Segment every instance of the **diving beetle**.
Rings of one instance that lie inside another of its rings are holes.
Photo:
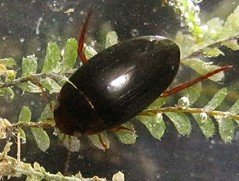
[[[103,131],[118,127],[137,115],[150,105],[155,99],[161,96],[167,96],[180,90],[190,86],[214,74],[232,68],[229,66],[223,67],[187,83],[183,84],[168,92],[164,92],[173,81],[178,71],[180,62],[180,50],[178,45],[174,42],[166,38],[159,36],[145,36],[132,39],[112,46],[97,54],[88,61],[85,56],[83,49],[84,40],[86,29],[91,13],[89,13],[86,19],[79,39],[78,54],[84,64],[74,73],[64,85],[61,90],[58,99],[58,104],[54,111],[54,118],[56,123],[56,127],[62,132],[68,135],[80,136],[81,135],[89,135],[99,133]]]

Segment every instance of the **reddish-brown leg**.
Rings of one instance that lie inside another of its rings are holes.
[[[195,84],[212,76],[220,72],[232,69],[234,67],[230,65],[229,66],[225,66],[210,72],[202,76],[195,79],[182,84],[168,91],[166,91],[159,97],[165,97],[169,96],[173,94],[189,87]]]
[[[123,130],[131,132],[131,133],[135,133],[135,130],[133,130],[124,126],[119,126],[115,128],[110,129],[112,130],[111,131],[115,132]]]
[[[87,16],[83,25],[83,27],[80,33],[78,43],[78,55],[80,58],[83,64],[86,64],[87,62],[88,61],[84,52],[84,42],[86,33],[87,27],[89,23],[89,20],[91,16],[92,12],[92,10],[90,10],[87,15]]]
[[[97,135],[99,136],[98,137],[101,144],[104,149],[105,150],[109,149],[109,145],[108,145],[105,143],[101,133]]]

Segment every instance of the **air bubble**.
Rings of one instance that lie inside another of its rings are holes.
[[[26,143],[26,139],[22,139],[21,143],[24,144]]]
[[[194,6],[194,9],[195,13],[198,13],[196,14],[200,13],[200,7],[198,6]]]
[[[188,97],[184,97],[186,96],[182,97],[178,100],[178,106],[183,109],[186,109],[189,105],[189,101]]]
[[[69,21],[72,22],[73,22],[73,17],[69,17]]]
[[[34,101],[30,101],[30,105],[33,106],[37,103]]]
[[[54,137],[55,136],[59,135],[58,134],[56,130],[53,132]]]
[[[207,120],[208,116],[205,112],[201,113],[200,112],[199,117],[201,122],[205,122]]]
[[[47,2],[47,6],[53,11],[62,11],[64,6],[64,1],[62,0],[50,0]]]
[[[134,37],[135,37],[139,35],[139,31],[136,29],[132,29],[130,32],[133,38]]]

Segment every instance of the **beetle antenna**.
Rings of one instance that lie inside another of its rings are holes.
[[[234,67],[231,65],[227,66],[225,66],[210,72],[204,75],[193,80],[189,81],[174,88],[168,91],[163,92],[161,96],[159,97],[165,97],[169,96],[173,94],[189,87],[210,77],[220,72],[232,69]]]
[[[92,12],[92,8],[88,13],[87,15],[81,31],[79,36],[78,45],[78,54],[83,64],[86,64],[87,62],[88,61],[84,52],[84,42],[86,33],[87,27],[89,23],[89,19],[90,19]]]

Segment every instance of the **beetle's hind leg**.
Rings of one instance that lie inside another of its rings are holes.
[[[234,67],[230,65],[229,66],[225,66],[212,71],[195,79],[182,84],[168,91],[166,91],[159,97],[166,97],[178,92],[192,86],[193,85],[206,79],[220,72],[232,69]]]

